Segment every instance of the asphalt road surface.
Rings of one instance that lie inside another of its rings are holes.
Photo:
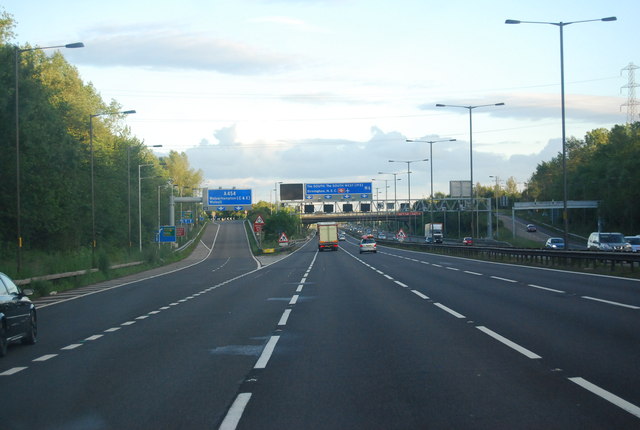
[[[108,289],[45,306],[39,309],[40,341],[34,346],[14,345],[0,362],[1,429],[462,429],[614,429],[640,428],[640,283],[632,280],[506,265],[379,247],[376,254],[360,254],[353,238],[341,243],[340,251],[318,253],[315,240],[280,261],[261,267],[250,254],[242,223],[228,222],[209,227],[200,246],[201,257],[183,269],[145,279],[125,281]]]

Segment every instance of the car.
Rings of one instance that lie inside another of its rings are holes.
[[[615,232],[592,232],[588,239],[587,246],[587,250],[604,251],[632,252],[632,247],[625,239],[623,234]]]
[[[9,344],[17,342],[21,342],[25,344],[35,344],[37,340],[37,318],[35,306],[27,296],[33,294],[33,291],[28,289],[22,290],[5,274],[0,272],[0,357],[6,355]]]
[[[564,240],[563,238],[555,237],[551,237],[546,241],[545,246],[545,248],[550,249],[565,249],[565,245]]]
[[[462,241],[463,245],[465,245],[469,246],[473,245],[473,241],[472,237],[464,237]]]
[[[386,234],[381,232],[381,233],[378,234],[378,239],[385,240],[386,240]]]
[[[527,232],[536,232],[537,230],[536,226],[532,224],[527,224],[526,228]]]
[[[625,240],[630,244],[631,248],[631,252],[640,252],[640,236],[625,236]]]
[[[361,240],[360,242],[359,249],[360,255],[364,252],[370,252],[377,253],[377,245],[373,235],[364,235]]]
[[[338,235],[338,240],[340,241],[344,241],[346,240],[346,236],[344,232],[340,232]]]

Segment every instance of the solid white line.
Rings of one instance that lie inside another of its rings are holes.
[[[272,336],[265,347],[261,355],[253,368],[257,369],[261,369],[265,368],[271,356],[280,337],[281,336]]]
[[[228,412],[218,430],[235,430],[252,395],[251,393],[239,393],[234,402]]]
[[[15,374],[28,368],[26,367],[15,367],[13,368],[8,370],[2,373],[0,373],[0,376],[10,376]]]
[[[429,299],[429,297],[416,290],[411,290],[412,292],[423,299]]]
[[[640,309],[640,307],[631,305],[629,305],[617,302],[605,300],[587,296],[582,296],[583,299],[586,299],[600,302],[617,306],[633,309],[636,309],[634,310]]]
[[[397,284],[402,287],[407,288],[409,287],[405,284],[401,282],[396,280],[397,281],[393,281]]]
[[[465,316],[451,309],[446,306],[439,303],[435,303],[433,304],[457,318],[466,318]]]
[[[542,358],[542,357],[523,347],[494,332],[491,330],[483,326],[477,326],[476,328],[495,339],[531,359],[538,359]]]
[[[554,289],[546,287],[539,286],[534,284],[528,284],[529,287],[537,288],[538,289],[545,290],[553,292],[565,294],[565,291]]]
[[[293,305],[296,304],[299,297],[299,295],[293,295],[293,296],[290,301],[289,304],[289,305]]]
[[[500,280],[513,283],[519,282],[518,281],[510,279],[498,277],[496,276],[490,276],[490,278],[498,280]]]
[[[573,378],[567,378],[571,381],[591,392],[628,412],[637,417],[640,417],[640,408],[637,406],[605,390],[591,383],[580,377]]]
[[[57,356],[59,354],[47,354],[33,360],[31,361],[36,362],[41,362],[46,361]]]
[[[278,323],[279,326],[282,326],[287,324],[288,319],[291,312],[291,309],[286,309],[283,313],[279,322]]]
[[[482,274],[477,272],[467,271],[465,269],[464,273],[478,276],[482,276]]]
[[[83,345],[81,344],[71,344],[67,346],[66,346],[60,349],[63,350],[72,350],[77,348]]]

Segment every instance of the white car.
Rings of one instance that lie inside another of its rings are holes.
[[[630,244],[632,253],[633,252],[640,252],[640,236],[625,236],[625,240]]]
[[[364,237],[363,235],[359,246],[359,253],[361,254],[364,252],[370,252],[377,253],[377,245],[375,240],[373,236],[371,235],[365,235]]]

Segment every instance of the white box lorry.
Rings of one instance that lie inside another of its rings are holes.
[[[337,251],[339,242],[338,235],[338,226],[337,222],[321,222],[317,224],[318,232],[318,248],[320,252],[326,249]]]
[[[443,243],[443,223],[426,223],[425,226],[425,238],[427,243]]]

